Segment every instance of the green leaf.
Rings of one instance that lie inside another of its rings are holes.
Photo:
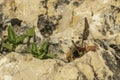
[[[47,53],[49,54],[46,54],[44,58],[46,59],[51,58],[55,57],[53,56],[55,55],[51,53]]]
[[[37,50],[37,45],[34,43],[32,43],[32,49],[33,51]]]
[[[40,54],[39,50],[36,45],[37,44],[33,43],[26,49],[27,52],[32,54],[34,57],[38,57]]]
[[[17,36],[16,40],[16,44],[23,43],[23,40],[28,36],[24,35],[19,35],[21,36]]]
[[[40,49],[42,51],[47,52],[48,44],[48,42],[44,42]]]
[[[33,37],[35,32],[35,30],[33,26],[32,28],[31,28],[26,31],[26,35],[30,37]]]
[[[36,45],[37,44],[33,43],[25,50],[28,52],[32,54],[34,55],[32,56],[36,56],[40,54],[39,50]]]
[[[8,30],[8,40],[13,43],[16,41],[16,36],[12,26],[9,25]]]
[[[46,53],[44,52],[45,53],[40,53],[42,54],[38,56],[39,59],[43,59]]]
[[[7,43],[3,43],[3,45],[2,46],[10,51],[12,51],[13,47],[8,41]]]

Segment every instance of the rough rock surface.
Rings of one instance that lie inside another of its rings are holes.
[[[5,56],[6,57],[1,58],[0,63],[0,80],[35,80],[95,80],[111,80],[115,78],[115,80],[117,80],[119,77],[119,75],[117,75],[119,72],[115,75],[112,71],[117,70],[118,72],[119,68],[118,66],[117,68],[117,64],[113,62],[114,67],[112,67],[113,65],[108,63],[107,64],[107,60],[105,60],[97,53],[92,52],[86,53],[84,57],[77,59],[73,62],[69,63],[66,63],[62,61],[57,59],[39,60],[29,56],[28,55],[24,56],[17,53],[13,53],[13,52]],[[112,70],[105,64],[111,65],[111,66]],[[106,61],[106,63],[104,62]],[[113,68],[115,67],[115,69]]]
[[[13,52],[6,55],[1,55],[0,58],[0,80],[119,80],[120,78],[120,1],[118,0],[0,0],[0,36],[2,36],[4,30],[6,24],[11,23],[12,25],[12,20],[17,18],[21,21],[20,26],[21,26],[23,30],[25,26],[35,26],[36,28],[36,34],[40,39],[38,43],[40,43],[47,38],[51,39],[49,41],[51,44],[49,51],[59,55],[56,57],[60,59],[52,59],[40,60],[36,59],[29,55],[24,55]],[[81,57],[73,61],[74,62],[67,63],[65,58],[68,51],[72,44],[71,40],[77,41],[81,41],[84,25],[84,20],[85,16],[88,20],[88,22],[90,26],[89,31],[90,31],[88,39],[85,41],[86,45],[93,45],[97,46],[97,49],[95,53],[91,51],[87,53]],[[19,31],[15,26],[17,32],[18,31],[18,34],[24,31],[20,30]]]

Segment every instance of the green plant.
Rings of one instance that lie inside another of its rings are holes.
[[[27,46],[31,45],[30,44],[30,40],[34,35],[35,31],[34,27],[31,28],[26,31],[26,36],[28,36]]]
[[[30,38],[34,36],[34,28],[32,28],[28,29],[28,30],[25,34],[18,36],[16,35],[14,30],[12,26],[9,25],[8,28],[7,33],[8,31],[8,35],[7,38],[5,38],[2,42],[2,44],[3,50],[12,51],[14,51],[16,47],[20,44],[23,44],[23,42],[26,37],[30,37]]]
[[[42,46],[40,48],[38,47],[37,46],[35,43],[30,44],[32,45],[26,50],[33,55],[35,57],[40,59],[44,59],[53,58],[55,56],[51,53],[48,53],[48,42],[44,42]]]
[[[8,31],[8,35],[3,41],[2,39],[2,43],[1,48],[2,48],[1,52],[4,51],[10,51],[8,52],[13,51],[15,51],[16,47],[20,44],[27,44],[25,43],[24,42],[24,40],[27,36],[28,38],[28,39],[27,43],[28,47],[27,52],[31,53],[34,57],[41,59],[53,58],[54,55],[50,53],[48,53],[48,42],[44,42],[42,46],[39,48],[37,46],[34,42],[32,43],[30,43],[30,39],[33,37],[35,32],[33,31],[35,31],[33,27],[27,30],[26,33],[18,36],[16,35],[14,30],[12,26],[9,25],[8,28],[7,33]]]

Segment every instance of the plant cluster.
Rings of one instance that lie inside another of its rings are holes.
[[[48,48],[49,44],[48,46],[49,43],[48,42],[44,42],[41,47],[36,47],[38,46],[34,43],[33,42],[27,50],[28,52],[33,54],[34,57],[41,59],[53,58],[54,56],[52,53],[48,53]]]
[[[8,28],[7,33],[8,31],[8,36],[4,39],[2,41],[0,49],[1,53],[4,51],[7,52],[15,51],[16,47],[21,44],[27,44],[28,48],[26,51],[30,53],[35,57],[41,59],[53,58],[53,54],[49,54],[47,51],[48,46],[48,42],[44,42],[42,46],[39,48],[37,46],[34,41],[32,44],[30,41],[30,40],[33,36],[34,37],[35,32],[34,27],[28,29],[25,34],[20,35],[18,36],[16,35],[14,30],[12,26],[9,25]],[[29,38],[28,39],[26,43],[24,42],[25,38]]]

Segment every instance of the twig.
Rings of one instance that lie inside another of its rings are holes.
[[[72,39],[72,42],[75,48],[80,55],[80,52],[78,48]]]

